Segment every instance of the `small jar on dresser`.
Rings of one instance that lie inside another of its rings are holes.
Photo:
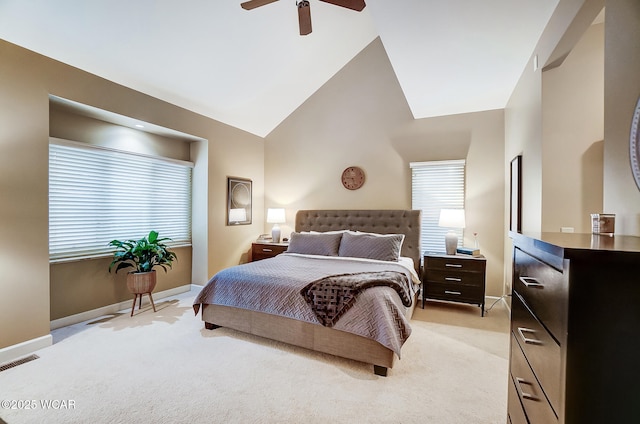
[[[288,248],[288,243],[257,242],[252,243],[251,256],[251,261],[255,261],[274,257],[281,253],[285,252]]]
[[[529,424],[640,423],[640,237],[563,233],[548,233],[526,234],[510,233],[513,243],[513,255],[510,374],[508,381],[508,422],[515,424]]]

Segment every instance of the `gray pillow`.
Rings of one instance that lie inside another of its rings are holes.
[[[345,232],[342,237],[339,249],[339,256],[348,257],[366,258],[387,261],[398,261],[400,257],[401,248],[404,238],[404,234],[380,234]]]
[[[342,237],[342,233],[299,233],[293,232],[290,236],[289,246],[287,250],[288,253],[293,253],[328,256],[338,256],[338,250],[340,245],[340,241]]]

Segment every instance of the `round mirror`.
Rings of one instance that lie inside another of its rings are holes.
[[[635,110],[632,121],[630,136],[630,158],[633,175],[637,186],[640,190],[640,166],[639,162],[640,156],[640,99],[639,97]]]

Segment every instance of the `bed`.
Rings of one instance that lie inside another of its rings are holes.
[[[385,376],[401,353],[401,347],[411,333],[409,323],[419,290],[421,254],[420,247],[420,210],[301,210],[296,213],[295,230],[292,234],[288,251],[273,258],[236,266],[220,271],[213,276],[194,301],[194,311],[200,313],[206,329],[225,327],[324,353],[371,364],[376,375]],[[359,292],[339,292],[349,299],[316,304],[329,291],[319,292],[337,279],[362,279],[350,287],[369,287]],[[358,254],[357,250],[366,247],[366,252],[387,252],[389,243],[394,246],[401,237],[397,255],[402,259],[396,261],[374,253]],[[335,303],[350,304],[336,314]],[[384,282],[380,284],[369,283],[383,278]]]

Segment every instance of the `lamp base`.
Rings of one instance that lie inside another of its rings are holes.
[[[272,242],[275,243],[280,243],[281,231],[278,225],[276,224],[275,224],[272,229]]]
[[[445,242],[446,254],[449,255],[455,255],[458,243],[458,235],[453,232],[448,232],[445,236]]]

